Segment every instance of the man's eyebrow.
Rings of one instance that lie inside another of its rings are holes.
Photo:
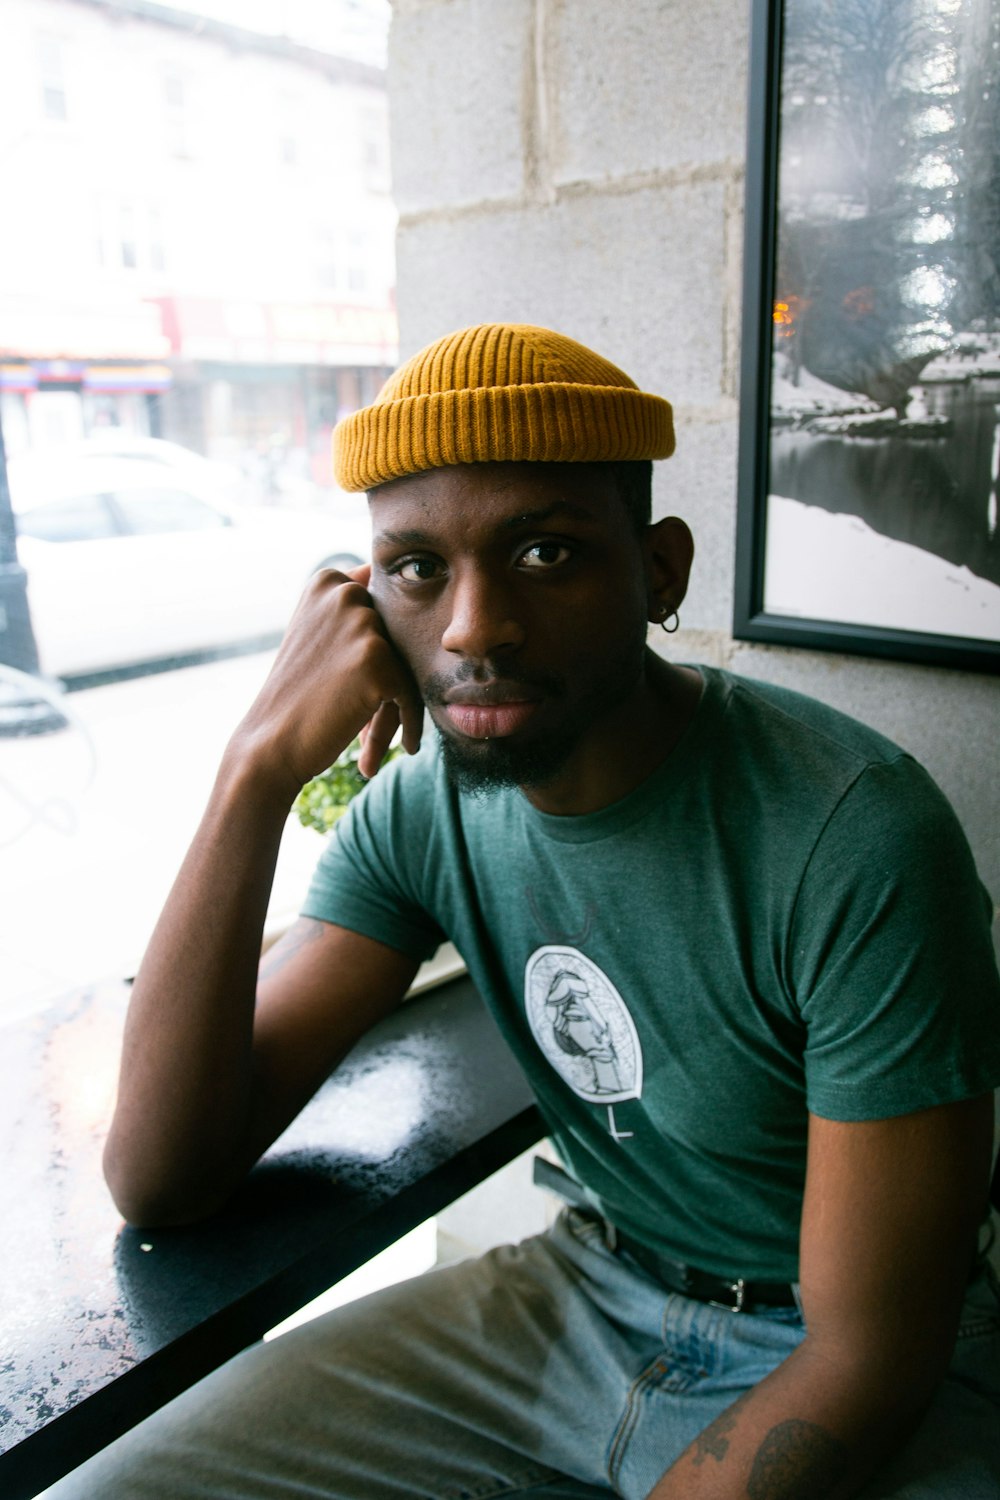
[[[519,512],[501,523],[498,530],[507,531],[541,525],[561,513],[591,524],[597,519],[588,508],[564,499],[560,499],[545,507],[536,510]],[[383,545],[418,547],[432,547],[438,544],[439,537],[418,529],[395,530],[387,529],[374,534],[372,547]]]
[[[521,512],[502,523],[502,530],[513,530],[525,525],[536,526],[548,521],[560,513],[566,513],[579,520],[592,523],[596,520],[591,510],[586,507],[565,499],[559,499],[548,506],[539,510]]]
[[[372,545],[389,544],[407,546],[430,546],[434,544],[434,538],[427,533],[414,529],[400,531],[386,530],[376,533],[373,537]]]

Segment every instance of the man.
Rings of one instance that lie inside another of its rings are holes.
[[[208,809],[136,980],[106,1169],[115,1200],[134,1223],[182,1223],[214,1210],[365,1029],[399,1003],[420,961],[445,935],[455,941],[538,1093],[579,1200],[550,1233],[367,1299],[243,1356],[80,1471],[59,1495],[430,1497],[650,1495],[662,1500],[1000,1495],[1000,1304],[995,1281],[975,1258],[990,1169],[993,1088],[1000,1082],[1000,998],[983,895],[952,812],[919,766],[878,735],[808,699],[707,669],[670,666],[646,648],[647,624],[671,620],[685,596],[693,543],[681,520],[649,524],[649,463],[674,447],[670,408],[596,354],[544,328],[491,324],[450,335],[416,356],[338,432],[338,478],[369,493],[374,532],[371,573],[321,575],[308,588],[264,689],[229,743]],[[277,844],[292,798],[362,730],[368,788],[336,830],[298,923],[255,975]],[[437,741],[375,775],[396,727],[414,753],[426,707]]]

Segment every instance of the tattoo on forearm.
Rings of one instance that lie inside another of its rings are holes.
[[[304,918],[296,921],[282,937],[267,952],[262,959],[259,969],[259,978],[271,977],[321,934],[324,923]]]
[[[847,1465],[846,1446],[818,1425],[804,1420],[791,1419],[772,1428],[758,1449],[747,1484],[747,1500],[821,1500],[832,1493],[844,1475]],[[741,1409],[754,1392],[744,1393],[698,1436],[692,1446],[690,1463],[697,1468],[710,1459],[721,1465],[729,1452],[732,1432],[740,1419]]]
[[[729,1435],[738,1420],[740,1409],[749,1398],[750,1392],[745,1392],[698,1436],[693,1445],[694,1450],[691,1461],[694,1466],[700,1466],[708,1457],[721,1464],[729,1448]]]
[[[748,1500],[821,1500],[835,1490],[847,1467],[847,1451],[844,1444],[816,1424],[801,1419],[790,1419],[773,1427],[762,1443],[754,1460],[747,1485]]]

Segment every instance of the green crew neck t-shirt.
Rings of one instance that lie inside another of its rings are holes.
[[[319,864],[302,914],[335,922],[423,959],[445,938],[453,941],[539,1099],[558,1151],[603,1214],[652,1250],[722,1276],[796,1280],[808,1113],[843,1121],[887,1117],[980,1094],[1000,1084],[1000,988],[989,935],[990,906],[956,817],[940,791],[914,759],[872,730],[802,695],[701,667],[705,688],[691,725],[661,765],[624,799],[588,815],[554,816],[537,811],[517,789],[481,798],[458,794],[445,777],[436,743],[383,769],[336,827]]]

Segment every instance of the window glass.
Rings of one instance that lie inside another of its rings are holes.
[[[139,0],[4,0],[0,7],[0,146],[7,203],[30,206],[0,243],[0,430],[13,503],[0,483],[0,1018],[54,1002],[79,985],[133,974],[209,794],[224,746],[264,680],[282,631],[312,570],[332,558],[364,560],[370,546],[365,498],[344,495],[334,484],[330,436],[337,421],[373,398],[398,359],[385,69],[390,0],[191,0],[182,7]],[[295,917],[323,841],[291,818],[282,845],[268,928]],[[71,546],[128,534],[148,538],[148,546]]]
[[[41,35],[36,39],[36,61],[41,93],[42,113],[47,120],[65,121],[68,117],[64,72],[63,48],[61,42],[53,36]]]
[[[51,542],[77,542],[107,538],[118,534],[115,520],[104,495],[81,495],[38,506],[17,517],[17,530],[19,535]]]
[[[115,490],[110,498],[123,523],[123,529],[130,534],[149,534],[215,529],[227,525],[227,517],[192,494],[183,491],[137,487],[129,490]]]

